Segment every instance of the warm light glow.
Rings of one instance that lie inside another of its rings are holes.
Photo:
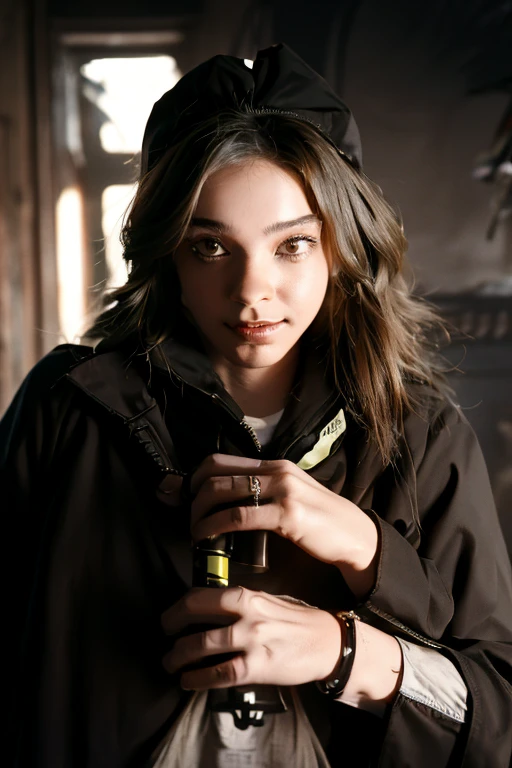
[[[83,233],[83,210],[81,196],[77,188],[69,187],[62,191],[57,203],[56,212],[58,289],[58,308],[61,334],[66,342],[75,342],[83,329],[85,313],[84,266]]]
[[[154,103],[168,90],[174,86],[181,76],[174,58],[167,56],[95,59],[82,66],[81,71],[88,79],[102,86],[103,92],[96,96],[95,103],[110,119],[100,128],[100,140],[104,151],[112,153],[135,153],[140,151],[145,125]]]
[[[127,267],[122,257],[123,251],[119,237],[124,215],[135,193],[136,185],[112,185],[105,189],[102,196],[102,227],[105,240],[105,256],[107,267],[107,289],[123,285],[127,278]]]

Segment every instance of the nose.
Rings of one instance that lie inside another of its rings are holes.
[[[275,295],[276,288],[274,271],[272,267],[266,260],[249,255],[245,255],[237,259],[230,287],[230,297],[232,301],[247,307],[255,306],[262,301],[271,300]]]

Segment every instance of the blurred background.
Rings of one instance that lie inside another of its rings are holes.
[[[449,366],[463,370],[449,374],[459,400],[481,439],[510,553],[512,541],[512,2],[489,0],[434,0],[412,3],[408,0],[275,0],[144,0],[73,0],[0,0],[0,413],[5,409],[28,369],[58,342],[78,340],[103,290],[126,279],[119,236],[123,213],[132,198],[143,129],[153,102],[191,68],[217,52],[252,58],[257,50],[280,40],[288,44],[335,87],[353,110],[362,137],[365,170],[402,215],[418,290],[434,302],[457,330],[446,353]]]

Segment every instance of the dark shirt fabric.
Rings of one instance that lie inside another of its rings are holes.
[[[188,476],[206,455],[217,452],[298,462],[315,444],[321,431],[345,404],[329,382],[322,360],[306,359],[271,442],[261,455],[241,413],[199,351],[168,341],[154,354],[67,345],[56,348],[31,371],[0,424],[0,473],[5,571],[3,601],[8,650],[4,658],[3,690],[10,716],[4,720],[2,765],[12,768],[150,768],[156,748],[188,700],[175,675],[169,677],[160,662],[171,641],[161,633],[160,614],[190,588],[192,564],[188,510],[166,504],[166,481],[173,473]],[[482,455],[472,430],[458,408],[418,384],[412,384],[425,406],[407,415],[398,459],[385,468],[373,443],[348,414],[346,432],[333,444],[330,455],[308,472],[323,485],[353,501],[375,519],[380,536],[378,574],[374,590],[358,604],[337,569],[314,559],[289,541],[269,534],[269,571],[263,575],[237,570],[235,583],[277,594],[287,594],[329,611],[356,607],[363,619],[386,631],[436,648],[453,661],[467,685],[469,709],[465,725],[399,694],[383,720],[325,697],[310,683],[299,688],[303,704],[333,766],[400,768],[508,768],[512,752],[512,577]]]

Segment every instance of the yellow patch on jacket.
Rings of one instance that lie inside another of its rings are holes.
[[[329,455],[331,447],[336,440],[346,429],[346,422],[343,409],[341,409],[336,415],[326,426],[321,432],[318,440],[311,450],[304,455],[297,465],[301,469],[306,470],[311,469],[319,463]]]

